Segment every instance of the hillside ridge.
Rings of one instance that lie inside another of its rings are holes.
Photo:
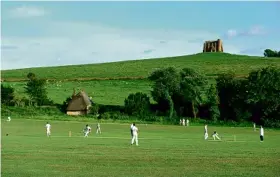
[[[167,67],[174,67],[178,68],[189,67],[196,69],[203,73],[209,77],[217,76],[218,74],[232,71],[241,77],[245,77],[251,70],[270,65],[280,67],[280,59],[276,58],[269,58],[253,56],[239,55],[224,53],[198,53],[198,54],[161,58],[157,58],[138,60],[131,60],[114,62],[89,64],[56,66],[25,68],[23,69],[1,70],[1,78],[5,81],[23,81],[27,79],[26,76],[29,72],[35,73],[38,77],[53,80],[95,80],[126,79],[144,79],[152,72],[157,69]]]

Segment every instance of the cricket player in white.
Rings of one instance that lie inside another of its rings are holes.
[[[48,138],[51,134],[51,125],[47,122],[48,123],[45,125]]]
[[[205,124],[204,129],[204,139],[207,140],[208,138],[208,131],[207,124]]]
[[[187,126],[189,126],[189,119],[187,119],[186,122]]]
[[[183,126],[185,126],[185,119],[183,119],[183,123],[182,121]]]
[[[91,131],[91,127],[88,126],[90,125],[86,125],[85,129],[84,130],[84,137],[88,137],[88,135]]]
[[[98,122],[97,127],[96,134],[101,134],[100,122],[99,124]]]
[[[253,125],[254,131],[256,131],[256,124],[254,122]]]
[[[260,128],[260,141],[263,142],[264,138],[264,130],[262,126]]]
[[[131,137],[133,137],[133,128],[135,124],[133,122],[130,127]]]
[[[8,117],[8,120],[6,121],[10,122],[11,121],[11,117]]]
[[[131,141],[131,145],[135,144],[134,143],[134,140],[136,142],[136,146],[138,146],[138,129],[135,125],[135,124],[134,122],[132,130],[133,132],[133,136]]]
[[[212,136],[214,139],[215,141],[216,137],[219,141],[220,139],[218,136],[218,134],[215,130]]]

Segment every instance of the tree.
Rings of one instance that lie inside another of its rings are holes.
[[[279,56],[280,52],[280,51],[278,52],[279,51],[274,51],[270,49],[265,49],[264,52],[264,56],[267,57],[280,57],[280,54]]]
[[[174,111],[174,106],[170,99],[171,97],[173,100],[174,95],[175,95],[179,92],[180,88],[180,75],[176,69],[172,67],[167,67],[169,68],[166,68],[154,71],[148,78],[151,81],[153,81],[152,89],[151,94],[153,98],[157,103],[163,112],[169,111],[170,117],[174,115],[173,109]]]
[[[241,119],[248,119],[248,115],[246,111],[248,106],[249,105],[245,104],[246,98],[247,80],[243,80],[237,79],[233,73],[229,73],[225,74],[220,74],[216,80],[216,87],[218,92],[219,102],[220,118],[224,120],[224,121],[229,120],[239,121]]]
[[[27,74],[27,78],[30,80],[34,79],[36,76],[35,74],[30,72],[30,73]]]
[[[201,103],[202,97],[201,98],[203,88],[207,83],[205,78],[200,74],[194,70],[190,68],[185,68],[178,72],[174,67],[165,68],[154,72],[149,76],[149,79],[154,82],[152,86],[152,90],[151,94],[154,100],[158,103],[159,107],[165,111],[169,110],[169,116],[170,118],[176,114],[181,116],[184,115],[191,116],[196,117],[197,113],[197,106]],[[189,111],[191,114],[189,115]]]
[[[192,115],[195,119],[197,117],[198,107],[202,101],[202,94],[205,87],[207,83],[207,81],[204,76],[203,76],[197,72],[193,69],[189,68],[185,68],[180,72],[181,76],[181,81],[180,83],[181,93],[185,101],[186,101],[190,102],[191,106]]]
[[[253,118],[257,123],[261,123],[266,119],[271,119],[268,121],[271,121],[280,120],[280,70],[279,68],[271,67],[264,67],[266,68],[259,69],[251,72],[248,77],[248,97],[247,102],[252,105],[252,108]]]
[[[42,105],[47,105],[52,104],[52,101],[49,100],[47,96],[46,84],[46,80],[42,79],[37,79],[36,77],[29,73],[28,75],[29,79],[25,87],[25,92],[29,97],[31,101],[33,104]]]
[[[218,120],[220,116],[219,106],[218,108],[219,102],[218,97],[217,90],[215,86],[216,85],[211,84],[211,85],[208,89],[206,93],[207,97],[207,101],[206,104],[209,108],[210,119],[214,121],[214,122]]]
[[[5,105],[10,105],[8,106],[12,105],[15,97],[14,94],[14,88],[13,88],[10,86],[4,86],[2,83],[1,86],[1,103]]]
[[[150,107],[150,98],[147,96],[148,95],[140,92],[138,92],[134,94],[131,94],[126,98],[124,102],[125,112],[130,115],[143,116],[144,116],[148,115]]]

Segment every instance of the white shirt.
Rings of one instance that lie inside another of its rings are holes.
[[[132,131],[133,131],[133,135],[137,135],[138,133],[138,128],[135,126],[133,126]]]
[[[50,130],[51,126],[50,124],[46,124],[47,131],[48,130]]]
[[[133,130],[134,125],[132,123],[130,128],[132,129],[130,130]]]
[[[206,134],[207,132],[207,125],[205,125],[204,130]]]
[[[89,131],[91,131],[91,127],[88,126],[87,129],[87,131],[91,132]]]
[[[264,136],[264,129],[262,128],[260,128],[260,135],[263,136]]]
[[[97,127],[98,128],[100,128],[100,124],[98,122]]]

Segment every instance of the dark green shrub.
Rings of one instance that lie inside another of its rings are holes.
[[[13,106],[14,104],[14,97],[15,99],[14,92],[14,88],[10,87],[12,86],[6,85],[1,84],[1,104],[9,106]]]
[[[139,92],[138,93],[132,94],[131,94],[125,99],[124,104],[125,113],[129,114],[127,115],[141,116],[143,117],[148,115],[150,112],[150,99],[146,94]]]

